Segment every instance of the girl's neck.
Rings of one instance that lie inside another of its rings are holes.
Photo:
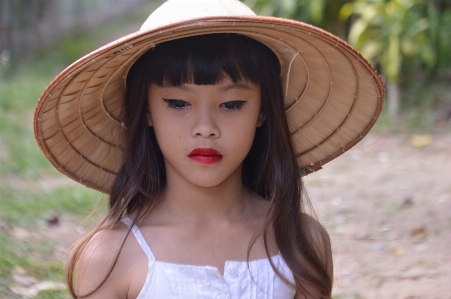
[[[157,208],[158,213],[164,213],[166,217],[178,220],[176,221],[199,222],[205,223],[208,222],[218,222],[218,220],[232,220],[243,215],[248,209],[250,203],[253,197],[242,184],[241,175],[241,170],[237,170],[238,174],[233,175],[218,185],[208,187],[198,186],[176,177],[168,177],[166,191],[162,194],[161,203]]]

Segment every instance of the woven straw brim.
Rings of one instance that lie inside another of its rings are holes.
[[[122,103],[124,96],[126,75],[130,67],[138,57],[151,48],[162,42],[195,35],[217,33],[236,33],[248,36],[262,42],[274,51],[280,60],[282,69],[281,76],[285,97],[286,114],[300,168],[303,174],[308,174],[345,152],[362,139],[374,124],[381,111],[384,97],[384,87],[380,76],[360,54],[339,38],[318,28],[300,22],[270,17],[213,17],[173,24],[156,30],[136,32],[107,45],[80,59],[65,70],[50,84],[41,97],[36,108],[34,126],[37,142],[48,159],[63,174],[91,188],[107,193],[122,162],[120,136],[127,133],[121,118]]]

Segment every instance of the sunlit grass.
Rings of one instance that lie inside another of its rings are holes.
[[[39,293],[39,298],[44,299],[53,299],[57,298],[60,299],[73,298],[71,297],[70,297],[67,291],[60,290],[58,291],[43,291]]]
[[[74,186],[62,187],[46,192],[38,188],[24,188],[19,190],[0,184],[0,192],[2,199],[2,206],[0,210],[0,224],[2,228],[0,232],[0,297],[10,294],[9,288],[13,283],[11,274],[14,269],[21,268],[26,271],[26,275],[30,275],[39,281],[45,280],[54,281],[63,281],[63,262],[54,254],[59,240],[44,238],[39,234],[48,224],[48,219],[55,216],[61,221],[74,221],[78,223],[94,210],[103,211],[97,205],[100,198],[99,193],[83,187]],[[23,238],[18,238],[13,234],[18,228],[27,230],[28,234]],[[54,292],[47,291],[49,298],[63,298],[59,296],[51,297]],[[40,294],[39,298],[44,298]]]
[[[42,154],[34,139],[34,135],[32,129],[32,114],[38,98],[52,78],[52,74],[40,71],[39,63],[30,65],[31,69],[26,69],[18,70],[14,77],[10,78],[3,78],[0,82],[1,101],[0,102],[0,143],[1,148],[0,163],[1,161],[0,175],[6,175],[35,176],[40,172],[50,170],[50,164]]]
[[[81,218],[86,217],[95,207],[101,197],[100,193],[81,186],[62,187],[46,192],[39,188],[33,189],[18,190],[6,185],[0,184],[0,194],[2,194],[2,208],[0,211],[0,218],[6,222],[31,228],[36,225],[39,220],[46,219],[52,216],[68,214]]]
[[[11,272],[15,269],[26,269],[26,275],[29,275],[39,280],[60,281],[62,276],[63,263],[54,256],[53,252],[55,245],[55,241],[43,240],[37,240],[26,242],[19,240],[4,232],[0,232],[0,261],[1,266],[0,269],[0,298],[23,298],[14,294],[10,289],[14,282],[11,276]],[[48,297],[51,298],[63,298],[61,297]]]

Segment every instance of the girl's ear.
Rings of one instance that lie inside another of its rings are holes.
[[[266,115],[265,113],[261,111],[258,117],[257,123],[257,127],[260,127],[264,123],[266,119]]]
[[[151,114],[148,107],[147,106],[146,113],[147,125],[151,127],[153,126],[153,122],[152,119]]]

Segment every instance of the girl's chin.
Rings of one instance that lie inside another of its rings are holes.
[[[197,187],[206,188],[211,188],[218,187],[224,184],[227,180],[228,179],[217,179],[210,177],[208,178],[197,178],[193,180],[190,180],[190,183],[195,186]]]
[[[173,164],[166,163],[166,170],[168,183],[173,186],[187,186],[192,185],[196,187],[210,188],[228,185],[234,182],[238,184],[242,184],[241,173],[241,165],[231,168],[226,166],[223,161],[202,161],[205,162],[209,162],[212,164],[203,164],[198,162],[192,161],[189,163],[182,165],[173,166]]]
[[[204,171],[199,174],[191,173],[186,176],[182,175],[182,176],[178,178],[183,180],[189,185],[196,187],[207,188],[211,188],[223,186],[227,185],[234,181],[241,183],[241,177],[233,178],[235,176],[234,174],[226,176],[222,173]]]

